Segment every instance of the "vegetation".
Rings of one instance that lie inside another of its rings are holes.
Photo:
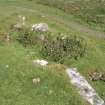
[[[52,2],[49,0],[40,0],[37,2],[45,5],[48,5],[52,7],[55,7],[62,10],[67,13],[72,14],[78,18],[82,21],[85,20],[83,21],[90,25],[94,24],[98,24],[99,26],[104,27],[105,21],[105,7],[104,9],[105,1],[103,0],[86,0],[88,1],[84,0],[77,0],[79,1],[73,0],[75,1],[69,0],[53,0]]]
[[[96,69],[105,74],[105,39],[97,37],[97,31],[94,30],[96,34],[94,35],[90,32],[80,31],[75,29],[79,29],[78,25],[74,30],[71,26],[75,25],[71,22],[75,22],[74,14],[78,19],[78,17],[85,21],[85,16],[96,16],[100,13],[99,17],[104,15],[104,11],[101,11],[102,6],[98,2],[98,0],[91,0],[91,3],[89,5],[85,5],[88,1],[83,0],[83,2],[76,0],[70,0],[70,4],[75,5],[79,4],[79,7],[84,9],[76,10],[75,14],[71,12],[67,11],[67,13],[62,9],[63,5],[57,9],[55,5],[55,0],[43,0],[43,1],[50,1],[52,6],[54,4],[53,8],[50,6],[48,6],[41,4],[42,0],[38,5],[38,0],[0,0],[0,59],[0,104],[3,105],[89,105],[78,93],[76,89],[71,85],[69,80],[65,72],[65,65],[68,67],[78,68],[78,70],[88,81],[93,87],[102,99],[105,100],[105,89],[104,74],[102,78],[103,81],[96,81],[94,82],[89,79],[89,74],[92,70]],[[44,40],[40,39],[42,33],[32,32],[29,31],[32,25],[32,24],[43,22],[47,23],[52,34],[48,33],[44,33]],[[10,28],[11,24],[17,23],[18,19],[18,15],[22,15],[26,17],[26,27],[29,28],[18,32],[11,32]],[[42,67],[33,63],[32,61],[38,59],[48,59],[49,65],[45,67]],[[5,37],[5,33],[10,33],[11,40],[7,43],[4,42]],[[40,82],[36,85],[33,84],[32,81],[33,78],[40,78]],[[89,24],[91,22],[97,24],[104,24],[100,17],[100,21],[96,22],[92,22],[95,19],[89,20]],[[69,33],[63,40],[62,38],[63,36],[57,32],[64,33]],[[59,63],[64,54],[65,59],[63,61],[64,65]],[[69,6],[68,0],[65,0],[65,4],[67,3]],[[51,48],[54,48],[53,53],[51,53]],[[48,50],[50,54],[43,52]],[[56,0],[56,4],[57,2],[61,2],[61,0]],[[93,8],[89,8],[91,4]],[[47,50],[43,47],[47,46]],[[80,55],[82,54],[84,55],[81,58]],[[75,58],[80,58],[77,60],[73,59]],[[63,16],[63,21],[60,20]],[[86,12],[88,14],[83,16]],[[72,49],[75,53],[71,52]],[[100,10],[97,6],[97,4],[100,8]],[[63,50],[65,52],[59,52]],[[70,58],[68,57],[70,53]],[[47,35],[50,34],[50,37]],[[41,55],[44,54],[44,56]],[[87,27],[86,30],[87,31]]]
[[[3,42],[4,38],[4,34],[1,30],[0,32],[0,42]]]
[[[38,43],[38,37],[39,33],[37,32],[30,31],[29,29],[24,29],[18,32],[17,33],[17,40],[25,47],[29,46],[33,46]]]
[[[64,59],[66,58],[66,60],[71,58],[74,58],[76,60],[81,57],[84,56],[84,55],[86,51],[86,45],[85,41],[81,38],[76,36],[70,36],[70,34],[67,38],[67,36],[61,36],[60,34],[55,37],[54,38],[50,36],[46,36],[44,42],[43,40],[43,45],[41,53],[42,52],[45,58],[46,56],[48,59],[52,59],[52,60],[60,63],[64,63]]]
[[[29,47],[34,47],[36,45],[40,44],[41,48],[42,46],[41,52],[44,58],[60,63],[64,63],[64,59],[66,58],[66,60],[71,58],[71,59],[74,58],[76,60],[81,57],[83,57],[86,51],[86,43],[82,37],[72,36],[71,35],[65,36],[60,35],[62,34],[56,33],[59,35],[53,35],[53,33],[49,32],[39,32],[31,31],[28,29],[24,29],[16,33],[17,35],[17,39],[24,47],[31,46]],[[42,43],[38,43],[40,42],[42,41]],[[56,37],[53,37],[54,36]]]

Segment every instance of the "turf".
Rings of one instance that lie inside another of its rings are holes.
[[[79,95],[77,91],[69,82],[69,80],[65,72],[63,67],[60,65],[56,66],[54,62],[50,62],[50,66],[44,68],[34,64],[32,62],[33,59],[41,58],[41,56],[39,52],[38,51],[37,46],[35,49],[29,48],[25,48],[20,44],[17,42],[11,41],[9,44],[7,43],[0,44],[0,101],[1,105],[88,105],[88,103],[81,97]],[[68,32],[74,35],[76,34],[76,35],[84,37],[87,43],[88,47],[86,55],[82,58],[77,61],[72,59],[66,61],[65,64],[69,67],[74,67],[78,68],[79,72],[86,77],[90,84],[94,87],[101,97],[105,100],[105,86],[104,88],[105,83],[100,81],[93,82],[89,80],[89,78],[88,73],[93,69],[97,68],[103,71],[105,71],[105,43],[103,39],[102,38],[100,39],[92,35],[92,33],[87,33],[83,31],[76,30],[74,27],[73,29],[71,24],[70,27],[67,23],[69,22],[69,25],[73,20],[73,16],[69,15],[58,9],[54,8],[50,8],[50,7],[35,3],[37,2],[35,1],[23,0],[24,1],[18,0],[0,0],[0,29],[4,31],[8,32],[9,30],[10,25],[16,23],[18,14],[21,14],[26,16],[26,23],[29,28],[33,23],[42,22],[48,23],[50,29],[53,33],[62,32]],[[32,84],[32,78],[34,78],[35,77],[39,77],[41,78],[41,82],[37,85]],[[31,54],[34,50],[35,54],[36,55],[31,55]],[[42,15],[47,15],[46,17],[42,17]],[[62,22],[60,18],[63,18],[63,22]],[[59,20],[57,18],[58,16]]]

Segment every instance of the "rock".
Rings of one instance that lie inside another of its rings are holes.
[[[35,85],[39,83],[40,83],[40,78],[33,78],[32,81],[33,84]]]
[[[26,17],[24,16],[19,15],[18,18],[19,20],[17,22],[13,27],[16,31],[18,31],[22,30],[25,25]]]
[[[33,24],[32,27],[32,31],[40,31],[45,32],[49,30],[48,25],[45,23],[39,23],[37,24]]]
[[[33,63],[38,64],[42,66],[45,66],[49,63],[47,61],[43,60],[33,60]]]
[[[70,82],[77,88],[80,95],[92,105],[105,105],[104,99],[103,101],[92,87],[82,75],[78,72],[77,71],[75,68],[70,69],[72,68],[68,68],[66,71],[69,76],[71,80]]]

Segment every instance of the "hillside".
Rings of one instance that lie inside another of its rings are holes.
[[[83,2],[79,0],[71,1],[67,0],[56,0],[55,4],[55,0],[39,0],[0,0],[0,104],[3,105],[91,105],[78,93],[78,89],[70,83],[69,76],[65,73],[66,68],[77,68],[79,73],[85,77],[92,87],[96,90],[97,94],[105,101],[105,81],[100,80],[92,81],[90,78],[89,73],[94,72],[92,71],[97,70],[104,74],[105,72],[105,43],[104,22],[101,18],[95,19],[97,23],[90,19],[91,16],[97,18],[97,16],[104,16],[104,11],[105,7],[103,7],[103,3],[97,4],[98,0],[94,3],[93,0],[85,1]],[[30,31],[33,24],[37,23],[45,23],[48,25],[50,32],[46,33],[36,32],[35,33]],[[15,24],[19,21],[19,16],[25,16],[25,25],[23,29],[18,31],[12,29]],[[32,62],[37,59],[44,59],[49,62],[48,66],[43,67]],[[70,5],[77,7],[83,8],[78,10],[78,14],[70,8],[71,11],[67,11],[62,7],[67,5],[69,1]],[[49,56],[42,50],[43,46],[48,48],[48,51],[55,47],[54,51]],[[62,42],[60,35],[66,35],[68,43]],[[48,43],[45,39],[45,44],[41,43],[44,41],[40,41],[41,35],[45,35],[46,40],[48,38]],[[34,78],[40,78],[40,82],[38,84],[34,84],[33,81]],[[62,47],[62,43],[69,46],[65,51]],[[63,4],[59,7],[56,3],[61,3]],[[85,10],[84,7],[88,1],[88,4]],[[86,11],[87,13],[86,17],[83,16]],[[86,51],[80,51],[83,47]],[[94,12],[100,7],[103,8],[98,9],[97,13]],[[93,6],[92,11],[88,9]],[[86,18],[90,21],[87,24]],[[10,38],[8,42],[8,32]],[[82,41],[86,42],[86,47],[84,44]],[[48,46],[44,46],[47,42]],[[72,42],[70,47],[69,44],[70,42]],[[87,14],[90,17],[88,19]],[[72,52],[71,50],[68,49],[72,48]],[[75,45],[76,49],[73,47]],[[83,53],[83,56],[80,55]],[[83,3],[84,5],[80,4]],[[23,36],[26,35],[27,37]],[[47,36],[51,35],[50,37]]]

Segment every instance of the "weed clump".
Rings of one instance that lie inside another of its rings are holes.
[[[38,3],[51,6],[51,7],[55,7],[61,10],[62,10],[67,13],[72,14],[77,17],[79,17],[83,22],[83,20],[89,24],[93,23],[101,25],[105,24],[105,17],[104,13],[105,15],[105,10],[104,6],[105,2],[104,0],[98,1],[100,0],[80,0],[76,1],[64,0],[52,0],[54,1],[48,0],[39,0]]]
[[[77,60],[81,57],[83,57],[86,51],[86,43],[83,38],[75,36],[71,36],[63,37],[61,35],[55,36],[57,37],[52,37],[51,35],[47,35],[44,40],[43,43],[41,52],[44,57],[50,60],[58,62],[63,63],[65,58],[69,58]]]
[[[28,30],[30,29],[25,29],[21,31],[20,31],[16,34],[19,34],[17,36],[17,40],[25,47],[29,46],[33,46],[38,42],[38,38],[39,32],[35,32]]]

